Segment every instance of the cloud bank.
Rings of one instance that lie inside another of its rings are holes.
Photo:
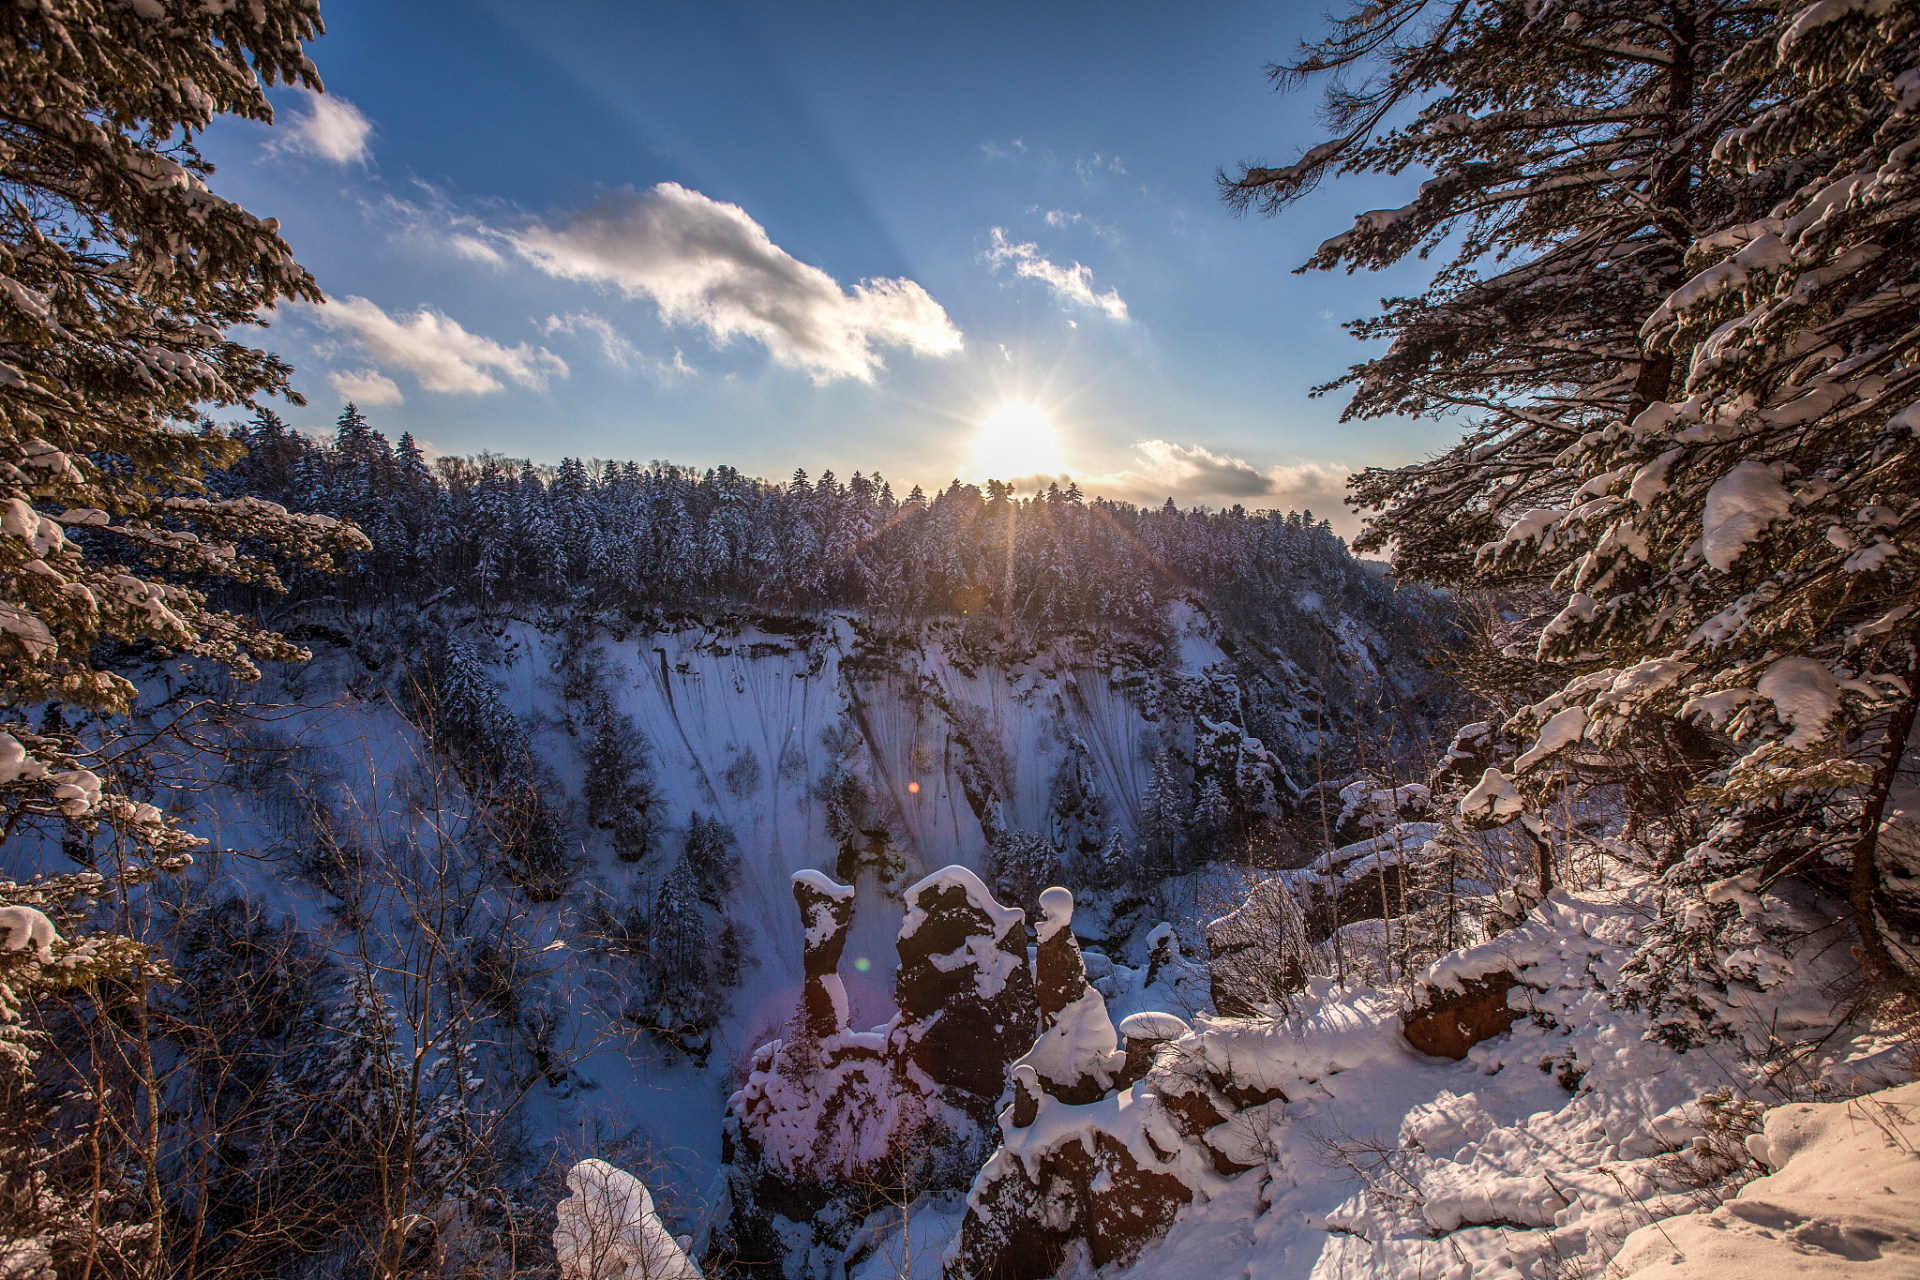
[[[554,220],[535,220],[504,235],[524,259],[555,278],[597,283],[657,304],[664,322],[701,327],[721,346],[738,335],[762,344],[776,362],[806,371],[817,384],[844,377],[870,383],[884,362],[876,347],[902,347],[922,355],[945,356],[962,350],[962,335],[921,285],[906,279],[878,279],[854,285],[850,294],[822,269],[800,262],[773,243],[765,230],[740,208],[670,182],[640,193],[630,189],[607,195],[586,208]]]
[[[498,374],[528,389],[545,390],[551,376],[567,377],[568,368],[563,359],[544,348],[531,348],[525,343],[509,348],[489,338],[469,332],[446,315],[424,307],[410,316],[391,316],[375,303],[359,296],[346,296],[307,310],[326,327],[350,335],[378,364],[411,372],[424,390],[458,394],[483,394],[504,389]]]
[[[1221,505],[1243,504],[1254,509],[1311,510],[1318,519],[1329,519],[1343,535],[1357,529],[1358,519],[1343,505],[1347,468],[1317,464],[1278,465],[1262,470],[1241,459],[1203,447],[1152,439],[1135,442],[1136,466],[1104,475],[1082,477],[1080,483],[1089,492],[1146,505],[1157,505],[1172,496],[1180,505],[1198,502]]]
[[[687,363],[681,350],[676,346],[672,361],[647,357],[635,346],[607,319],[590,312],[570,312],[564,315],[550,314],[541,325],[542,332],[550,336],[556,333],[589,337],[594,340],[609,363],[623,370],[638,369],[665,379],[694,375],[699,371]]]
[[[302,90],[306,111],[298,111],[277,128],[270,150],[310,155],[340,165],[367,162],[370,158],[369,140],[373,130],[373,123],[347,99]]]
[[[1096,296],[1091,283],[1092,270],[1075,261],[1071,268],[1061,267],[1041,255],[1035,242],[1008,243],[1003,228],[991,228],[992,243],[986,256],[993,269],[1012,262],[1017,276],[1034,278],[1044,282],[1060,301],[1102,311],[1115,321],[1125,321],[1128,317],[1127,305],[1114,289]]]

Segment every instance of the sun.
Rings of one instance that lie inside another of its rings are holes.
[[[1012,402],[996,408],[982,419],[974,444],[972,469],[979,478],[1011,479],[1036,475],[1055,475],[1066,471],[1060,457],[1055,428],[1045,413],[1029,404]]]

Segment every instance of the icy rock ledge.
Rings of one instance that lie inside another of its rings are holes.
[[[1748,1141],[1757,1160],[1774,1170],[1710,1212],[1671,1217],[1644,1227],[1626,1239],[1610,1273],[1640,1280],[1715,1280],[1725,1277],[1851,1277],[1920,1275],[1920,1082],[1833,1104],[1789,1104],[1768,1110],[1763,1131]]]

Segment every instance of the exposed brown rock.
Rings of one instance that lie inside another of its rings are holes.
[[[1193,1194],[1176,1176],[1140,1165],[1126,1147],[1108,1135],[1097,1132],[1071,1140],[1039,1160],[1032,1175],[1016,1160],[1003,1177],[981,1189],[978,1212],[970,1206],[963,1221],[958,1269],[948,1272],[976,1280],[1043,1280],[1056,1274],[1073,1240],[1085,1240],[1095,1268],[1132,1258],[1143,1246],[1163,1236],[1182,1206],[1190,1203]]]
[[[1339,927],[1362,921],[1382,919],[1403,914],[1407,904],[1405,878],[1400,865],[1389,862],[1367,868],[1358,874],[1342,880],[1339,890],[1338,913]],[[1325,883],[1313,882],[1310,889],[1312,900],[1305,912],[1308,939],[1316,946],[1332,936],[1335,917],[1333,895]]]
[[[1187,1138],[1197,1138],[1207,1130],[1223,1122],[1236,1110],[1223,1096],[1217,1097],[1209,1089],[1199,1088],[1186,1092],[1161,1094],[1160,1102],[1165,1111],[1173,1117],[1177,1129]]]
[[[1037,1117],[1042,1090],[1037,1075],[1031,1067],[1015,1067],[1011,1080],[1013,1098],[1010,1109],[1010,1123],[1016,1128],[1026,1128],[1031,1126]]]
[[[793,877],[792,892],[801,913],[803,925],[803,960],[805,976],[813,978],[836,972],[852,917],[854,892],[851,886],[833,884],[817,873],[801,873]]]
[[[1039,897],[1042,918],[1036,931],[1038,936],[1035,961],[1035,994],[1038,1007],[1040,1029],[1044,1031],[1053,1025],[1061,1010],[1083,996],[1088,989],[1087,972],[1077,939],[1071,927],[1073,900],[1070,891],[1060,887],[1046,889]]]
[[[1461,1060],[1476,1043],[1507,1033],[1521,1014],[1508,1008],[1508,993],[1519,982],[1513,975],[1504,972],[1463,982],[1460,992],[1427,991],[1420,1005],[1403,1016],[1403,1031],[1409,1043],[1424,1054]]]
[[[834,884],[818,873],[805,872],[794,875],[791,888],[803,921],[803,960],[805,976],[803,999],[807,1029],[817,1038],[824,1039],[841,1030],[847,1003],[836,972],[852,917],[854,894],[852,887]]]
[[[951,1100],[981,1121],[990,1123],[1005,1082],[1008,1065],[1029,1050],[1037,1032],[1037,1012],[1020,911],[999,907],[971,871],[951,866],[908,890],[909,919],[897,944],[899,960],[895,986],[899,1043],[889,1047],[938,1086],[950,1091]]]
[[[1144,1078],[1153,1065],[1154,1056],[1159,1046],[1186,1034],[1190,1029],[1185,1022],[1172,1014],[1157,1012],[1130,1015],[1119,1024],[1118,1031],[1124,1042],[1125,1063],[1114,1079],[1115,1089],[1125,1088]]]

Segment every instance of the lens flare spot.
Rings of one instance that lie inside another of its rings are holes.
[[[917,794],[920,790],[920,785],[916,782],[908,782],[907,790],[912,794]]]
[[[855,970],[862,973],[868,972],[872,966],[871,960],[866,957],[857,957],[854,963]]]

